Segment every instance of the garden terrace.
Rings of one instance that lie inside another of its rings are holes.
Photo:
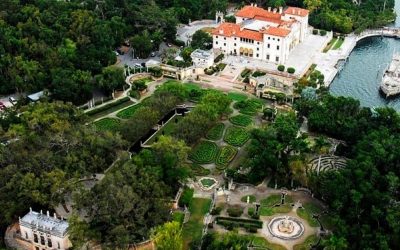
[[[135,113],[137,110],[137,109],[141,107],[142,106],[139,102],[139,104],[134,105],[124,109],[120,111],[116,114],[117,117],[123,119],[127,119],[132,118]]]
[[[224,138],[224,141],[233,146],[238,147],[242,146],[249,140],[250,136],[250,134],[244,128],[233,126],[227,128]]]
[[[189,155],[189,159],[198,164],[206,164],[213,163],[218,153],[218,146],[213,142],[204,140],[202,141],[201,141],[194,147]]]
[[[120,125],[120,121],[118,119],[110,118],[104,118],[94,122],[95,127],[100,130],[103,131],[111,131],[115,132],[118,131]]]
[[[301,205],[303,206],[297,209],[297,215],[308,222],[310,226],[314,227],[318,227],[319,225],[318,221],[315,218],[311,217],[315,214],[320,214],[322,211],[322,207],[316,204],[312,203],[306,203]]]
[[[196,242],[201,239],[202,235],[204,216],[209,212],[211,204],[211,200],[202,198],[193,198],[193,199],[189,206],[190,216],[188,222],[184,224],[182,232],[183,232],[184,246],[185,249],[189,249],[190,242]]]
[[[261,206],[260,209],[260,215],[263,216],[270,216],[277,213],[288,213],[292,210],[291,203],[293,203],[292,197],[286,195],[284,204],[281,204],[281,195],[275,194],[274,194],[260,201]]]

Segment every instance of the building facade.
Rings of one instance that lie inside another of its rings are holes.
[[[305,40],[308,34],[308,23],[309,11],[304,9],[293,7],[274,9],[269,8],[266,10],[253,4],[244,7],[235,14],[236,19],[236,23],[229,23],[223,22],[213,30],[213,49],[228,55],[238,55],[275,63],[280,64],[284,64],[288,58],[290,53],[297,45]]]
[[[48,211],[47,214],[40,213],[30,210],[31,211],[22,218],[20,218],[19,223],[21,237],[26,241],[30,242],[33,250],[42,250],[59,249],[63,250],[68,249],[72,246],[68,238],[68,222],[64,220],[57,218],[55,214],[51,217]]]
[[[206,68],[211,67],[214,63],[214,54],[212,50],[206,50],[208,51],[197,49],[191,53],[191,58],[194,66],[197,67],[201,67]]]

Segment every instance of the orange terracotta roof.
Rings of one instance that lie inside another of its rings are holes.
[[[294,15],[304,17],[308,15],[309,15],[309,11],[305,9],[294,7],[289,7],[283,12],[286,14],[290,15]]]
[[[290,34],[291,31],[287,29],[281,28],[272,27],[268,27],[268,28],[262,31],[262,33],[268,34],[273,36],[284,37],[285,37]]]
[[[260,32],[244,29],[241,30],[241,26],[237,24],[231,23],[223,23],[216,27],[211,34],[229,37],[233,36],[237,37],[250,39],[258,41],[263,41],[263,34]]]
[[[282,15],[277,12],[277,13],[270,12],[262,8],[254,6],[248,5],[246,6],[245,6],[240,10],[236,13],[236,16],[254,19],[255,17],[262,18],[266,18],[271,19],[280,20]]]

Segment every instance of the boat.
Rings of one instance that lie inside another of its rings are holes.
[[[388,67],[384,73],[381,84],[380,85],[380,89],[385,96],[387,98],[395,96],[400,94],[400,54],[396,53],[393,56],[392,60]]]

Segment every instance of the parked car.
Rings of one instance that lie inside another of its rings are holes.
[[[141,68],[143,66],[139,63],[135,63],[135,65],[133,65],[137,68]]]
[[[9,100],[11,104],[15,105],[17,102],[17,100],[13,97],[9,97]]]
[[[156,55],[156,53],[155,52],[151,52],[151,57],[155,57]]]

